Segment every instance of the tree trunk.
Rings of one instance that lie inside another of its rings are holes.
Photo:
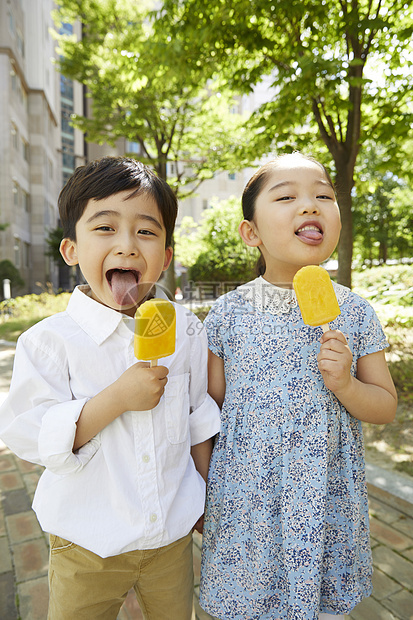
[[[352,200],[351,193],[353,185],[352,175],[341,162],[336,162],[336,168],[337,172],[335,184],[337,193],[338,203],[340,208],[342,227],[338,249],[338,265],[337,282],[351,288],[351,273],[352,265],[353,243],[352,206]]]
[[[172,300],[175,301],[175,293],[176,285],[175,276],[174,259],[174,255],[168,268],[164,273],[161,279],[160,284],[166,291]],[[165,158],[161,156],[161,152],[159,152],[158,163],[156,168],[157,170],[158,176],[167,182],[167,162]],[[174,241],[172,237],[172,247],[174,247]]]

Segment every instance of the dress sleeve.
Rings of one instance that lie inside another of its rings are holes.
[[[71,391],[69,373],[62,359],[57,355],[43,341],[34,342],[25,334],[19,339],[16,349],[13,372],[9,395],[0,409],[0,435],[5,444],[20,458],[43,466],[60,475],[75,472],[82,468],[96,452],[100,442],[96,437],[73,454],[73,445],[76,432],[76,424],[84,405],[88,399],[74,400]]]
[[[383,350],[389,346],[381,325],[379,320],[372,306],[367,301],[363,300],[360,317],[361,321],[359,333],[359,348],[358,352],[359,358],[363,356]]]
[[[208,346],[211,352],[222,359],[224,358],[224,352],[221,334],[222,308],[222,300],[218,299],[211,308],[204,322],[205,329],[207,334],[208,342]]]

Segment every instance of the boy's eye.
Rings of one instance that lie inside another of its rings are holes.
[[[96,229],[95,230],[107,232],[108,231],[113,231],[113,228],[111,226],[105,225],[101,225],[103,226],[96,227]]]
[[[285,196],[283,196],[276,199],[276,201],[283,201],[290,200],[294,197],[287,195]]]
[[[153,236],[154,234],[154,232],[149,230],[143,229],[142,229],[138,231],[138,234],[145,235],[149,235]]]

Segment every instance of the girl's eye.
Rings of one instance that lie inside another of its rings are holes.
[[[316,197],[318,198],[316,199],[331,200],[332,200],[332,197],[327,195],[320,195]]]
[[[286,195],[288,196],[283,196],[279,198],[276,199],[276,201],[284,201],[294,199],[292,198],[294,197]]]
[[[154,233],[152,231],[144,229],[142,229],[138,231],[138,234],[148,236],[154,236]]]

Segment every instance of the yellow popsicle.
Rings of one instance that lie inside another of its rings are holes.
[[[301,311],[304,323],[313,326],[322,326],[324,332],[329,329],[328,323],[336,318],[341,313],[333,286],[328,273],[325,269],[319,266],[308,265],[302,268],[296,273],[293,279],[293,286],[297,296],[297,300]]]
[[[140,360],[151,361],[151,366],[156,366],[158,359],[173,354],[175,350],[176,330],[176,316],[175,309],[172,303],[164,299],[156,298],[144,302],[137,310],[135,314],[135,325],[134,350],[136,358]]]

